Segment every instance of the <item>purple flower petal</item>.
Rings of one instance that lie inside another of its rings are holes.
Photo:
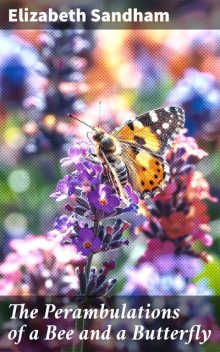
[[[78,251],[79,252],[83,254],[81,255],[88,256],[94,252],[96,252],[100,250],[101,248],[102,241],[99,239],[91,228],[84,227],[79,230],[79,235],[73,239],[73,243],[76,247]]]
[[[73,175],[66,175],[65,177],[58,182],[55,192],[51,194],[50,198],[51,197],[56,199],[56,201],[60,201],[65,199],[69,197],[74,194],[76,185],[76,180]]]
[[[75,146],[69,149],[67,158],[66,156],[60,161],[62,166],[67,166],[79,163],[82,157],[85,156],[88,152],[88,144],[84,142],[77,142]]]
[[[132,203],[137,204],[139,203],[139,198],[137,194],[137,193],[134,192],[132,188],[129,184],[126,184],[124,188],[125,190],[125,191],[132,202]]]
[[[113,191],[111,187],[103,184],[100,184],[95,190],[88,193],[88,199],[92,206],[99,210],[101,210],[108,214],[112,213],[120,204],[120,200],[118,196],[117,195],[113,193]]]

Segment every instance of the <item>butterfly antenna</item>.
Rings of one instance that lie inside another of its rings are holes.
[[[96,129],[85,122],[75,117],[70,114],[68,114],[68,116],[82,123],[90,128],[96,132],[97,132]]]

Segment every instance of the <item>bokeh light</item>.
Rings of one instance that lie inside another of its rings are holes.
[[[8,183],[10,187],[14,192],[18,193],[25,192],[29,187],[31,182],[29,172],[24,169],[17,169],[13,171],[12,171],[9,176],[8,179]]]

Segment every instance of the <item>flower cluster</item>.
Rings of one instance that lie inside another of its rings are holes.
[[[44,94],[40,94],[35,100],[38,108],[45,114],[50,113],[55,113],[62,116],[70,112],[73,113],[81,113],[85,108],[85,103],[80,97],[86,92],[88,88],[84,81],[84,74],[88,66],[91,62],[91,54],[94,47],[94,39],[93,32],[88,32],[83,28],[76,29],[73,24],[70,23],[65,30],[44,30],[40,36],[40,60],[36,66],[37,71],[42,78],[42,86]],[[54,81],[56,82],[57,88],[54,88]]]
[[[193,257],[183,254],[176,254],[174,242],[166,241],[162,241],[159,239],[151,239],[148,243],[148,247],[145,253],[139,259],[135,267],[128,267],[126,272],[127,280],[123,293],[125,296],[134,297],[128,301],[134,306],[139,305],[143,295],[143,304],[147,296],[151,301],[151,305],[166,307],[172,309],[174,300],[176,306],[180,307],[181,316],[171,327],[177,329],[180,323],[181,329],[195,324],[201,324],[202,328],[211,330],[212,334],[210,341],[215,343],[220,341],[220,330],[217,323],[210,298],[213,294],[213,292],[208,285],[208,281],[204,279],[197,282],[193,281],[198,273],[200,273],[202,264],[198,258]],[[154,329],[158,326],[158,328],[164,324],[164,320],[149,321],[147,327]],[[181,341],[174,342],[176,351],[183,351]],[[191,343],[189,352],[193,346],[194,342]],[[128,322],[127,326],[128,330],[130,326]],[[165,323],[169,325],[169,320]],[[142,324],[146,324],[145,320]]]
[[[214,202],[218,200],[210,195],[210,189],[208,183],[201,173],[195,170],[195,166],[201,159],[207,155],[204,151],[199,148],[193,138],[182,135],[177,137],[171,150],[167,156],[167,160],[170,166],[171,178],[169,183],[166,188],[147,203],[142,203],[141,208],[141,212],[147,217],[142,225],[136,228],[136,234],[144,233],[146,237],[154,240],[171,241],[175,247],[176,254],[186,254],[198,257],[208,262],[212,259],[204,252],[198,252],[194,250],[193,245],[198,241],[205,246],[210,246],[212,243],[212,238],[210,234],[209,218],[206,200]]]
[[[0,347],[0,351],[10,351],[14,352],[30,350],[35,351],[43,350],[46,351],[56,352],[65,346],[78,344],[77,330],[71,340],[66,339],[61,341],[55,340],[46,341],[44,337],[47,333],[48,321],[43,319],[45,303],[48,303],[48,297],[57,307],[61,307],[65,304],[67,299],[75,295],[79,289],[79,281],[74,269],[82,260],[73,246],[67,246],[64,248],[55,242],[48,239],[44,236],[39,236],[29,235],[24,239],[19,239],[11,241],[10,246],[12,250],[0,265],[0,286],[1,304],[4,305],[4,297],[10,297],[12,303],[21,304],[25,304],[26,309],[35,309],[39,312],[38,319],[21,319],[7,320],[1,326]],[[27,328],[21,341],[17,347],[14,341],[8,339],[8,333],[13,329],[18,329],[25,323]],[[73,328],[73,320],[61,318],[57,319],[50,317],[50,324],[54,324],[58,331],[62,329],[69,330]],[[40,330],[40,335],[34,346],[29,337],[29,332],[35,329]]]
[[[167,99],[167,104],[176,104],[181,106],[184,108],[186,115],[186,127],[189,131],[190,135],[207,140],[214,140],[218,137],[219,131],[219,121],[218,116],[220,108],[219,97],[220,99],[220,85],[213,74],[201,72],[195,69],[187,69],[185,72],[184,77],[178,81],[176,85],[170,93]]]
[[[199,289],[200,293],[195,293],[195,296],[191,295],[187,296],[187,297],[179,295],[173,297],[169,297],[164,293],[161,297],[146,294],[142,296],[140,294],[127,297],[127,306],[131,309],[139,309],[140,306],[148,308],[150,304],[150,310],[158,309],[159,306],[161,310],[163,310],[172,312],[175,307],[179,307],[179,319],[168,319],[170,318],[160,316],[156,319],[150,319],[140,318],[139,323],[151,334],[152,338],[148,340],[140,339],[135,341],[132,339],[133,335],[133,325],[130,319],[118,320],[113,328],[116,332],[121,329],[125,329],[130,342],[128,347],[126,341],[116,341],[117,351],[122,351],[124,352],[146,350],[146,347],[153,351],[161,351],[161,349],[168,351],[174,350],[177,352],[191,352],[189,351],[201,352],[201,346],[194,338],[187,345],[185,339],[182,340],[178,339],[170,341],[170,339],[157,339],[157,332],[161,329],[168,329],[172,331],[179,330],[187,330],[195,324],[206,330],[210,329],[211,333],[209,342],[216,343],[220,341],[220,330],[214,315],[210,297],[205,297],[203,292]],[[117,302],[119,306],[126,297],[117,297]],[[142,278],[144,273],[142,272]]]
[[[103,171],[103,166],[99,163],[95,163],[90,160],[88,156],[91,151],[89,145],[78,142],[75,146],[70,149],[67,157],[61,159],[61,165],[71,168],[71,172],[58,182],[55,192],[50,196],[58,201],[66,200],[65,209],[66,213],[57,217],[54,225],[54,229],[50,232],[50,236],[54,236],[63,244],[72,244],[84,259],[79,266],[78,272],[78,276],[80,280],[80,294],[84,296],[92,295],[95,296],[100,296],[108,292],[116,282],[116,279],[110,280],[106,279],[107,273],[115,267],[115,263],[112,261],[103,263],[103,267],[99,272],[91,266],[90,262],[93,254],[103,252],[114,250],[129,244],[128,239],[123,237],[123,235],[130,225],[125,221],[122,220],[122,214],[133,210],[138,206],[133,203],[138,201],[129,186],[125,187],[127,193],[131,200],[128,205],[124,205],[116,190],[111,186]]]
[[[9,243],[12,250],[6,257],[4,261],[0,265],[0,273],[1,277],[0,282],[0,296],[17,296],[36,295],[41,296],[54,295],[74,295],[78,290],[79,286],[78,279],[75,273],[74,267],[76,267],[81,260],[74,247],[67,246],[64,248],[53,241],[48,239],[44,236],[36,236],[30,235],[23,239],[13,240]]]
[[[62,30],[58,29],[53,29],[42,31],[39,37],[39,58],[35,65],[36,73],[35,81],[39,84],[37,85],[35,95],[26,97],[23,106],[31,111],[31,121],[24,126],[24,131],[27,137],[27,141],[22,150],[22,156],[26,157],[42,153],[46,151],[55,151],[66,150],[70,141],[68,137],[74,134],[73,131],[68,123],[61,121],[61,117],[66,117],[68,113],[77,114],[84,112],[86,105],[83,98],[89,87],[85,80],[85,74],[92,60],[92,52],[94,48],[94,36],[92,31],[87,31],[83,28],[75,28],[75,24],[68,24],[66,28]]]
[[[10,105],[17,108],[21,108],[24,99],[28,92],[33,92],[34,87],[34,81],[32,78],[32,71],[36,63],[37,58],[36,51],[29,43],[22,38],[21,31],[17,32],[12,30],[12,31],[3,32],[0,34],[0,38],[2,50],[1,49],[0,58],[1,66],[0,75],[1,87],[5,87],[0,92],[1,104],[3,104],[6,111],[10,112]]]
[[[42,118],[41,122],[37,123],[34,121],[30,121],[23,126],[23,131],[25,135],[27,140],[24,144],[21,151],[22,157],[26,158],[35,155],[46,152],[50,151],[59,152],[67,149],[71,139],[73,138],[73,133],[70,129],[68,124],[59,120],[55,115],[50,114]]]
[[[128,268],[127,272],[128,280],[124,290],[125,294],[136,295],[159,295],[164,296],[177,295],[211,295],[212,291],[208,287],[206,282],[202,282],[198,284],[193,283],[192,281],[201,270],[202,265],[201,261],[197,258],[182,254],[177,255],[175,245],[172,241],[163,241],[159,239],[152,239],[149,240],[147,249],[143,255],[139,258],[135,268]]]
[[[108,273],[115,268],[116,264],[114,260],[103,262],[102,267],[98,272],[95,267],[89,268],[88,263],[86,258],[83,259],[78,267],[76,272],[79,279],[80,287],[77,297],[75,297],[75,302],[78,304],[83,304],[88,302],[88,298],[93,297],[90,300],[90,304],[93,306],[98,306],[102,303],[102,299],[100,297],[110,292],[113,287],[117,281],[116,279],[107,279]]]

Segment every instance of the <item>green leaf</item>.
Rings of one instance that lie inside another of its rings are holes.
[[[204,268],[204,270],[199,274],[197,276],[194,281],[197,283],[201,280],[203,279],[207,279],[209,283],[210,288],[214,291],[216,295],[220,295],[220,284],[219,277],[218,273],[220,272],[220,259],[218,259],[215,255],[213,258],[213,262],[205,265]]]

